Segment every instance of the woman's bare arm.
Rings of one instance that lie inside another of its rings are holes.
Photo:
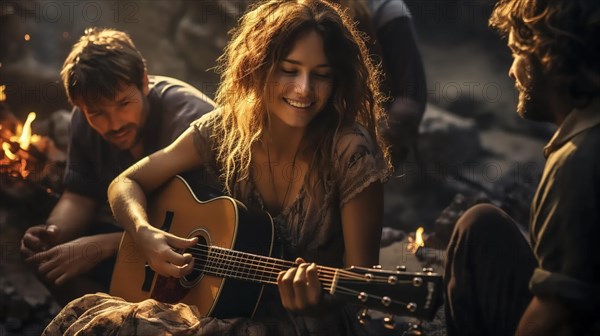
[[[191,127],[169,146],[141,160],[127,169],[110,184],[108,191],[108,198],[114,215],[117,221],[134,239],[151,268],[161,275],[167,276],[180,277],[188,273],[192,266],[190,254],[181,255],[172,249],[183,248],[193,245],[196,240],[180,238],[156,228],[149,223],[146,211],[146,194],[156,189],[178,173],[199,167],[202,163],[194,145],[194,132]]]
[[[377,181],[370,185],[344,205],[341,211],[341,215],[345,248],[345,263],[347,267],[356,266],[371,267],[379,263],[379,254],[382,228],[383,212],[383,186],[381,182]]]

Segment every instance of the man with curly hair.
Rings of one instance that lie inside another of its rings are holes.
[[[600,253],[595,252],[600,231],[600,100],[600,2],[596,0],[503,0],[496,6],[489,23],[508,38],[508,44],[513,54],[513,63],[508,74],[515,82],[519,95],[517,111],[523,118],[555,123],[558,129],[543,151],[547,160],[540,184],[532,202],[529,244],[517,228],[516,223],[502,211],[490,205],[480,205],[468,210],[458,222],[449,245],[446,269],[446,313],[449,335],[576,335],[600,335]]]

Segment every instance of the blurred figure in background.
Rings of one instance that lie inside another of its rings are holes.
[[[384,77],[382,84],[381,91],[391,99],[384,105],[388,114],[388,128],[385,135],[391,146],[393,160],[395,164],[406,159],[411,150],[416,154],[418,139],[418,129],[425,110],[427,98],[425,73],[410,12],[403,0],[338,0],[337,2],[349,9],[350,13],[357,21],[358,29],[366,34],[370,39],[368,44],[371,53],[382,66]]]

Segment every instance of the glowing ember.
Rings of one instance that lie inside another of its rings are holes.
[[[4,91],[6,88],[6,86],[4,85],[0,85],[0,102],[2,102],[6,100],[6,95]]]

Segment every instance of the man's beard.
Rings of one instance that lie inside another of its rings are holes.
[[[514,83],[519,94],[517,108],[517,112],[522,118],[534,121],[549,122],[554,122],[554,117],[551,113],[551,109],[549,105],[550,101],[549,96],[548,98],[549,90],[546,81],[541,70],[541,65],[539,64],[527,66],[526,70],[529,75],[529,82],[522,86],[519,82]]]

